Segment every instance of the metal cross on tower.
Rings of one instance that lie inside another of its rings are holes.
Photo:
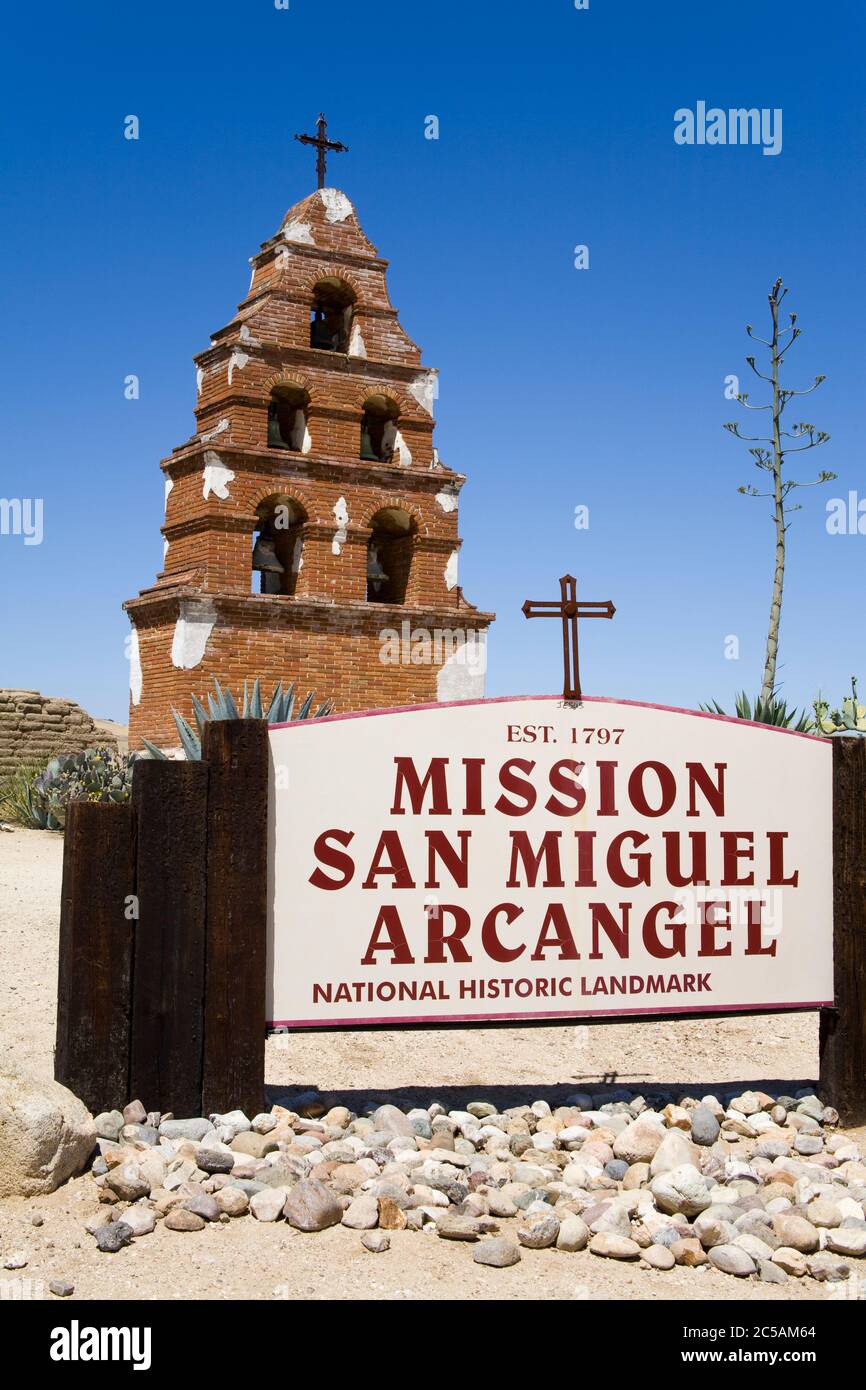
[[[560,579],[561,597],[559,601],[526,601],[522,608],[525,618],[556,617],[562,620],[564,675],[563,698],[567,700],[581,700],[581,692],[578,659],[578,618],[612,618],[616,610],[611,601],[579,601],[576,597],[576,579],[567,574]]]
[[[294,138],[302,143],[314,146],[317,150],[317,158],[316,165],[318,182],[316,186],[320,189],[325,188],[326,166],[326,152],[330,150],[336,152],[348,152],[348,147],[340,142],[330,141],[326,138],[327,123],[324,114],[320,113],[317,123],[317,135],[295,134]]]

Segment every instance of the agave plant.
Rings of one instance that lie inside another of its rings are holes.
[[[806,733],[815,731],[815,725],[811,716],[805,711],[799,712],[796,707],[789,709],[786,702],[774,691],[768,700],[762,700],[759,694],[752,703],[744,690],[735,697],[736,718]],[[726,710],[715,700],[707,704],[701,704],[700,708],[705,712],[726,715]]]
[[[76,753],[56,755],[44,768],[23,767],[5,783],[0,796],[0,805],[12,819],[31,827],[52,830],[62,830],[65,825],[68,805],[71,800],[84,799],[93,802],[124,802],[129,799],[134,755],[124,756],[105,748],[91,748]]]
[[[825,734],[866,734],[866,707],[858,701],[857,677],[851,676],[852,694],[843,699],[841,709],[830,710],[828,702],[817,696],[813,705],[816,726]]]
[[[207,710],[196,695],[191,698],[197,733],[179,712],[172,708],[172,713],[187,761],[199,761],[202,757],[202,737],[205,724],[212,720],[245,719],[266,719],[270,725],[327,716],[334,710],[333,701],[326,701],[313,711],[315,692],[310,692],[297,710],[295,684],[291,684],[284,690],[280,681],[275,688],[266,712],[262,702],[260,678],[256,678],[250,691],[246,680],[244,684],[242,708],[240,712],[229,689],[221,687],[218,679],[214,677],[215,692],[207,695]],[[165,759],[167,754],[147,740],[143,740],[148,751],[154,758]]]

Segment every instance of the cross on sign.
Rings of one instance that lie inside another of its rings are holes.
[[[576,579],[567,574],[560,579],[561,598],[557,601],[525,601],[522,608],[525,618],[546,617],[559,617],[562,622],[564,673],[563,698],[567,700],[581,700],[581,693],[578,660],[578,618],[612,618],[616,610],[611,601],[579,601],[576,597]]]
[[[314,146],[317,150],[317,160],[316,164],[318,181],[317,186],[320,190],[325,187],[326,165],[326,152],[330,150],[336,152],[347,152],[349,148],[340,142],[330,141],[326,138],[327,123],[324,114],[320,113],[317,123],[317,135],[295,134],[294,138],[302,143]]]

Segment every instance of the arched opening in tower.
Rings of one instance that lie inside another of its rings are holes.
[[[345,282],[336,277],[325,277],[314,286],[311,309],[310,330],[310,347],[320,350],[347,353],[351,334],[353,308],[355,301],[355,294]]]
[[[269,447],[304,453],[309,452],[310,440],[308,428],[308,417],[309,395],[303,388],[289,384],[278,384],[272,390],[268,408],[268,432],[267,441]]]
[[[289,596],[296,592],[297,581],[303,562],[303,532],[307,517],[303,509],[290,498],[275,496],[264,501],[258,506],[252,553],[252,592]]]
[[[372,603],[405,604],[409,581],[416,529],[415,523],[405,510],[395,507],[387,507],[379,510],[371,520],[371,533],[367,550],[367,601]]]

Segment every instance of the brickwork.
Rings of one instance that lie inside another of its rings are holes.
[[[90,715],[74,702],[65,699],[42,696],[38,691],[2,689],[0,693],[0,776],[8,775],[24,764],[43,764],[56,754],[76,752],[89,747],[115,747],[116,740],[96,726]]]
[[[456,580],[459,548],[457,498],[465,478],[441,464],[433,448],[435,373],[421,366],[421,353],[400,325],[386,286],[386,265],[366,237],[347,198],[335,190],[320,190],[289,210],[278,233],[252,259],[252,281],[235,317],[197,358],[197,433],[161,462],[166,481],[165,561],[155,584],[125,605],[137,637],[131,682],[130,741],[177,742],[169,706],[189,712],[191,695],[209,688],[213,674],[236,690],[257,674],[270,681],[292,679],[346,711],[441,699],[457,690],[434,641],[411,662],[382,662],[383,634],[409,620],[414,630],[483,634],[493,617],[467,603]],[[259,576],[252,566],[253,545],[261,520],[285,503],[291,505],[293,568],[282,594],[257,593]],[[274,389],[295,388],[306,407],[293,449],[269,444],[269,407]],[[311,311],[329,298],[338,304],[346,352],[311,346]],[[362,418],[370,398],[389,421],[388,447],[380,459],[362,458]],[[403,595],[400,604],[368,602],[368,572],[376,554],[389,573],[381,596]]]

